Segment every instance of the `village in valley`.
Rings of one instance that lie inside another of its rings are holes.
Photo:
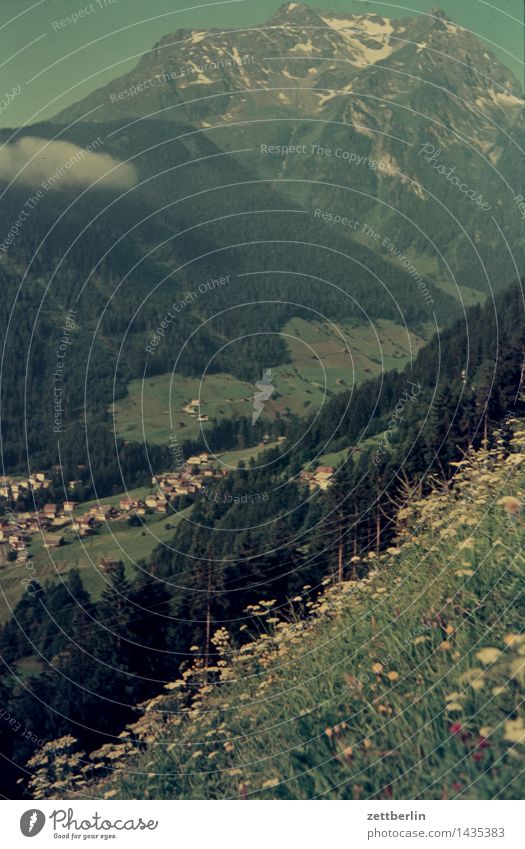
[[[25,563],[32,558],[33,548],[55,549],[96,536],[111,524],[125,526],[133,521],[138,525],[143,524],[152,516],[165,517],[176,515],[184,497],[193,498],[208,491],[211,485],[216,486],[228,473],[227,467],[215,456],[203,451],[187,458],[181,468],[154,475],[151,480],[151,491],[140,490],[140,495],[132,493],[118,494],[111,498],[83,503],[75,498],[80,480],[65,481],[66,492],[71,494],[69,498],[54,501],[53,479],[49,473],[39,470],[27,478],[4,476],[0,486],[1,511],[0,522],[0,567],[5,567],[12,563]],[[333,466],[320,466],[313,471],[301,471],[300,480],[311,490],[327,488],[334,471]],[[108,570],[115,561],[101,556],[99,564],[102,570]],[[268,443],[266,437],[259,448],[264,449]],[[42,505],[37,509],[29,509],[29,505]]]

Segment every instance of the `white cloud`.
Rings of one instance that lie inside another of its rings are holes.
[[[100,138],[83,148],[67,141],[50,141],[36,137],[26,136],[14,143],[0,149],[0,180],[11,181],[28,186],[34,189],[43,185],[47,189],[90,185],[100,179],[97,183],[98,187],[118,189],[127,189],[137,182],[136,170],[132,165],[123,163],[106,153],[96,152],[103,143]]]

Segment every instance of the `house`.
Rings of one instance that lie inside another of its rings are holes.
[[[53,504],[49,503],[51,504],[45,504],[43,508],[44,515],[49,518],[53,518],[56,516],[57,512],[57,504]]]
[[[65,512],[70,512],[74,510],[78,505],[78,502],[74,501],[64,501],[63,506],[64,513]]]
[[[326,490],[329,486],[329,482],[334,472],[334,468],[330,466],[321,466],[316,469],[314,476],[315,482],[322,490]]]
[[[106,521],[114,517],[116,513],[116,511],[113,505],[99,505],[91,509],[90,514],[96,519],[100,521]]]
[[[9,545],[13,548],[18,548],[24,545],[24,538],[22,534],[18,533],[11,533],[8,539]]]
[[[122,498],[119,503],[120,508],[123,510],[130,510],[133,506],[133,500],[128,497],[124,498]]]
[[[187,461],[187,465],[192,466],[199,466],[201,462],[200,457],[199,455],[194,455],[190,457],[189,457]]]
[[[51,548],[56,548],[62,546],[64,543],[64,535],[59,533],[53,534],[48,533],[43,535],[43,547],[48,549]]]
[[[117,568],[120,562],[119,560],[112,558],[107,557],[103,557],[100,561],[100,569],[105,572],[110,572]]]

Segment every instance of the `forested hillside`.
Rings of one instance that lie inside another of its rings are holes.
[[[86,756],[72,735],[45,744],[29,763],[34,774],[29,784],[36,798],[257,799],[438,799],[521,798],[520,764],[524,755],[525,638],[520,630],[524,609],[523,597],[525,522],[523,518],[525,429],[523,420],[509,419],[504,430],[494,434],[493,449],[472,451],[455,466],[453,481],[436,486],[426,497],[412,491],[396,518],[396,538],[385,552],[355,558],[365,577],[336,583],[328,573],[322,590],[312,597],[308,586],[286,605],[266,596],[251,608],[250,639],[238,651],[234,634],[223,626],[214,632],[209,663],[202,659],[202,643],[191,648],[195,660],[187,659],[182,677],[166,684],[166,692],[139,706],[138,716],[115,741]]]

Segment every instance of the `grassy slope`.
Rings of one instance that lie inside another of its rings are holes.
[[[425,340],[390,321],[377,321],[374,329],[364,325],[355,326],[342,322],[338,328],[319,322],[309,322],[295,318],[284,327],[292,363],[284,365],[276,364],[272,375],[277,395],[266,403],[263,416],[273,417],[276,412],[304,415],[318,409],[324,402],[326,394],[344,390],[365,379],[394,368],[401,370],[417,353]],[[254,387],[227,374],[208,375],[202,383],[200,379],[177,376],[166,374],[149,379],[132,381],[126,398],[114,405],[114,415],[118,435],[131,440],[155,443],[167,443],[171,432],[169,411],[170,397],[174,430],[181,440],[200,437],[201,429],[206,431],[212,427],[211,423],[200,423],[181,410],[192,399],[201,398],[202,413],[218,420],[252,415]],[[428,339],[435,328],[430,326],[424,328],[424,337]]]
[[[520,635],[524,619],[523,592],[525,521],[516,513],[525,499],[525,470],[522,466],[525,430],[517,430],[508,460],[499,449],[479,453],[457,471],[453,487],[411,502],[400,513],[399,546],[371,560],[372,570],[365,581],[326,587],[324,594],[309,604],[294,600],[294,614],[277,613],[271,603],[259,605],[260,636],[240,650],[229,651],[229,637],[224,630],[215,635],[219,658],[207,682],[199,661],[162,695],[151,701],[120,747],[106,746],[93,756],[98,769],[88,767],[73,780],[64,759],[54,764],[45,747],[33,760],[33,792],[40,797],[202,798],[419,798],[518,798],[525,760],[525,711],[522,706],[525,684],[525,637]],[[69,758],[74,773],[79,762],[78,755]],[[501,504],[501,496],[511,496],[516,500]]]

